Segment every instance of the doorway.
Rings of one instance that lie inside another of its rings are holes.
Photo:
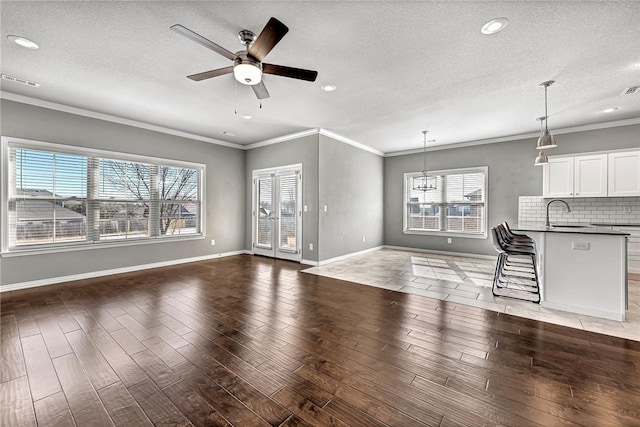
[[[252,245],[254,254],[275,258],[300,261],[302,244],[301,238],[302,224],[302,212],[301,208],[302,196],[302,164],[253,171],[252,176],[253,187],[252,220]]]

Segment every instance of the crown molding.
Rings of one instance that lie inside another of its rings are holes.
[[[384,152],[378,150],[337,134],[322,128],[319,129],[319,134],[336,140],[363,150],[377,155],[382,157],[386,156]]]
[[[250,150],[256,148],[262,147],[279,143],[312,135],[315,135],[319,133],[319,128],[313,128],[307,130],[285,135],[278,137],[265,140],[242,146],[240,148],[244,150]]]
[[[457,143],[426,148],[426,152],[468,147],[496,143],[520,140],[532,138],[537,138],[540,132],[531,132],[533,133],[522,134],[482,140]],[[640,118],[628,119],[590,124],[558,129],[553,129],[553,134],[556,135],[596,130],[633,125],[640,124]],[[392,157],[412,154],[423,153],[425,149],[414,149],[385,153],[383,157]]]
[[[174,129],[79,108],[4,91],[0,91],[0,98],[17,102],[102,120],[200,141],[242,150],[248,150],[279,143],[311,135],[322,135],[336,140],[382,157],[392,157],[425,152],[424,149],[416,149],[388,152],[383,152],[323,128],[314,128],[246,145],[242,145],[219,140]],[[427,148],[427,151],[437,151],[519,140],[538,137],[539,133],[534,132],[525,134],[518,134],[509,136],[449,144]],[[552,130],[555,135],[640,124],[640,118],[627,119],[590,124]]]
[[[174,129],[129,119],[117,116],[106,114],[80,108],[43,100],[13,93],[4,91],[0,91],[0,98],[12,101],[35,106],[72,114],[111,122],[143,129],[195,140],[238,149],[245,149],[242,145],[231,143],[224,141]]]
[[[322,128],[313,128],[305,131],[290,134],[279,137],[266,140],[243,146],[242,149],[247,150],[262,147],[279,143],[311,135],[322,135],[336,140],[343,143],[353,146],[357,148],[377,155],[383,157],[384,153],[380,151],[340,135]]]

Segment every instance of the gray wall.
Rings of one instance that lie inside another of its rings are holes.
[[[98,249],[41,255],[6,257],[0,258],[0,284],[4,285],[42,279],[132,266],[240,250],[244,249],[245,182],[244,151],[174,136],[15,102],[2,100],[0,105],[1,115],[2,135],[49,142],[200,163],[206,164],[206,239],[177,242],[167,242],[103,249]],[[216,246],[210,246],[209,239],[216,239]]]
[[[384,161],[382,157],[320,134],[319,157],[319,261],[383,245],[383,183]],[[324,205],[328,207],[324,213]],[[365,242],[361,241],[365,236]]]
[[[536,138],[523,140],[427,152],[427,167],[433,170],[480,166],[488,166],[489,183],[487,193],[488,225],[490,226],[506,220],[511,223],[517,223],[518,196],[533,196],[542,194],[542,168],[533,166],[533,162],[536,155]],[[447,237],[403,234],[403,174],[407,172],[416,172],[422,170],[422,153],[385,158],[384,171],[385,200],[384,205],[384,241],[387,245],[447,251],[493,255],[495,252],[489,239],[453,238],[451,244],[447,244]],[[548,155],[566,154],[640,147],[640,125],[632,125],[598,130],[556,135],[559,147],[548,151]]]
[[[312,135],[273,145],[243,151],[142,129],[5,100],[0,100],[1,135],[121,152],[202,163],[206,164],[206,240],[160,242],[151,244],[60,253],[0,258],[0,285],[99,271],[247,249],[251,248],[251,170],[303,163],[303,203],[309,208],[303,217],[303,260],[320,261],[384,244],[388,245],[494,255],[490,240],[456,238],[448,245],[445,237],[406,235],[402,232],[402,205],[403,173],[422,169],[422,154],[383,158],[321,135]],[[532,165],[535,154],[535,139],[428,152],[428,164],[431,169],[489,166],[488,215],[490,225],[504,220],[517,222],[518,195],[541,195],[542,169]],[[550,151],[550,155],[640,147],[640,125],[558,135],[559,148]],[[209,239],[216,239],[216,246],[209,246]],[[321,209],[325,204],[329,207],[325,214]],[[313,243],[314,251],[309,250],[309,243]],[[0,208],[0,221],[4,212]]]
[[[302,259],[313,261],[318,261],[318,135],[315,134],[295,139],[249,150],[245,153],[246,185],[246,194],[244,199],[247,207],[245,214],[245,235],[244,248],[251,250],[252,216],[251,210],[252,202],[252,171],[262,169],[302,163],[303,182],[302,197],[303,205],[307,205],[307,212],[303,212]],[[309,250],[309,244],[313,244],[314,250]]]

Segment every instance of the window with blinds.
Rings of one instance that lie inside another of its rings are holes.
[[[6,147],[8,180],[4,193],[8,197],[4,247],[8,250],[64,245],[169,237],[201,234],[202,213],[201,185],[204,172],[204,166],[157,159],[141,161],[134,157],[116,153],[99,152],[45,143],[27,142],[13,143],[9,141]]]
[[[473,237],[486,237],[486,214],[485,205],[486,197],[487,167],[474,168],[440,171],[430,171],[428,175],[430,185],[418,185],[417,182],[421,183],[425,180],[420,172],[405,174],[404,211],[404,232],[410,233],[469,235]]]

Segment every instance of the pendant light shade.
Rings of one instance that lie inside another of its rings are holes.
[[[422,131],[424,137],[423,140],[423,168],[421,176],[413,178],[413,184],[412,188],[418,191],[422,191],[437,190],[437,179],[434,177],[429,177],[428,174],[426,164],[426,135],[428,131]]]
[[[548,158],[545,152],[546,151],[540,151],[539,150],[538,155],[535,159],[534,164],[536,166],[540,166],[548,164]]]
[[[538,140],[537,145],[537,150],[543,150],[557,147],[556,141],[554,136],[550,133],[548,129],[547,92],[548,87],[555,82],[551,80],[542,83],[538,86],[544,87],[545,93],[545,116],[541,119],[543,119],[545,124],[545,128]]]

